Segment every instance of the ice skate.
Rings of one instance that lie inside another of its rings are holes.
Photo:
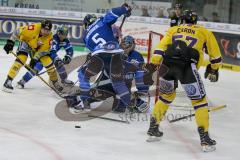
[[[146,141],[149,142],[159,141],[163,135],[163,132],[159,131],[159,124],[156,123],[156,119],[152,117],[150,121],[150,125],[149,129],[147,133],[149,137]]]
[[[216,141],[211,139],[209,136],[208,132],[204,132],[204,128],[203,127],[199,127],[198,130],[200,137],[201,145],[203,153],[204,152],[211,152],[216,150],[216,146],[214,145],[216,145]]]
[[[74,82],[70,80],[66,79],[62,79],[61,82],[64,86],[73,86],[74,84]]]
[[[22,79],[18,82],[17,83],[16,87],[19,89],[24,89],[25,85],[26,82]]]
[[[54,82],[52,82],[53,85],[56,90],[60,92],[63,91],[63,87],[60,85],[58,81]]]
[[[72,97],[67,97],[66,100],[67,104],[69,108],[69,112],[73,114],[76,114],[87,113],[91,112],[90,103],[89,105],[88,101],[83,102],[80,98],[79,96],[70,96]]]
[[[2,90],[5,92],[12,93],[13,92],[12,79],[11,81],[8,77],[4,83]]]

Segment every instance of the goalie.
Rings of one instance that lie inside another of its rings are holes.
[[[160,64],[167,66],[169,70],[164,76],[160,78],[160,94],[159,99],[155,105],[153,110],[149,129],[147,133],[150,137],[147,141],[151,141],[157,137],[161,137],[164,133],[159,130],[159,125],[163,117],[167,111],[171,102],[175,99],[177,85],[179,80],[195,110],[195,116],[203,152],[204,151],[211,151],[215,150],[216,141],[210,138],[208,133],[209,123],[208,103],[206,98],[206,94],[203,83],[198,72],[198,68],[202,65],[204,55],[203,50],[204,44],[207,47],[210,59],[210,64],[206,67],[205,78],[208,78],[212,82],[218,81],[218,70],[221,64],[221,54],[216,40],[212,32],[200,26],[196,25],[198,18],[197,14],[193,11],[185,10],[183,16],[183,25],[172,27],[168,30],[156,49],[152,58],[152,63],[159,65]]]
[[[40,23],[36,23],[18,28],[7,41],[6,46],[5,44],[4,49],[8,55],[11,51],[12,52],[15,42],[15,40],[19,40],[19,45],[17,51],[17,57],[14,62],[10,69],[6,80],[4,83],[3,87],[3,91],[10,92],[14,91],[13,90],[12,82],[18,73],[21,67],[26,63],[28,57],[29,55],[32,61],[34,59],[40,61],[46,69],[49,76],[55,88],[59,91],[63,89],[58,82],[58,79],[56,71],[53,65],[53,62],[49,54],[50,45],[53,38],[52,31],[51,33],[52,26],[52,22],[48,20],[45,20]]]

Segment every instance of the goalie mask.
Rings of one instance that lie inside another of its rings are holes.
[[[127,36],[125,36],[121,41],[120,45],[121,47],[124,51],[124,53],[128,55],[129,53],[135,49],[135,42],[133,37],[129,35]]]
[[[86,29],[97,20],[97,18],[95,14],[87,14],[84,18],[83,22],[84,24],[84,28]]]

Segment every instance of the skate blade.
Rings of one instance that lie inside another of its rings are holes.
[[[161,137],[151,136],[150,135],[146,141],[149,142],[156,142],[161,140]]]
[[[200,146],[202,147],[202,151],[205,152],[211,152],[216,150],[216,146],[214,145],[208,146],[210,145],[203,145],[205,146]]]
[[[71,114],[76,114],[74,115],[79,114],[84,114],[92,112],[91,111],[91,109],[76,109],[71,107],[70,106],[69,111]]]
[[[2,91],[6,92],[7,93],[13,93],[13,90],[11,89],[9,89],[3,86]]]
[[[16,87],[18,89],[24,89],[24,87],[22,87],[22,86],[17,84]]]

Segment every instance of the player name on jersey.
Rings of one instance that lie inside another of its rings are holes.
[[[193,34],[195,34],[195,31],[191,29],[187,28],[178,28],[177,31],[177,33],[182,33],[183,32]]]

